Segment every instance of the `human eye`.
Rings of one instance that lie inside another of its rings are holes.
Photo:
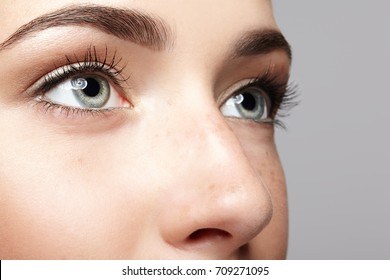
[[[297,89],[296,85],[289,85],[287,81],[280,81],[277,76],[271,76],[267,71],[265,74],[252,79],[248,79],[240,82],[232,86],[232,90],[227,90],[228,99],[224,102],[220,108],[221,112],[225,117],[229,117],[243,119],[261,123],[275,124],[280,126],[285,127],[280,118],[287,115],[287,112],[299,102],[296,101],[297,95]]]
[[[266,121],[269,117],[269,102],[265,92],[261,89],[254,86],[248,86],[250,87],[245,87],[238,90],[221,106],[221,111],[223,115],[227,117],[231,117],[247,119],[252,120],[258,122]]]
[[[120,83],[125,80],[120,77],[122,69],[116,69],[117,63],[114,61],[115,55],[108,64],[106,56],[101,63],[95,51],[88,50],[88,54],[82,62],[77,59],[77,63],[71,63],[71,59],[67,57],[68,64],[58,68],[44,76],[38,82],[38,93],[34,99],[38,104],[43,105],[46,111],[56,109],[67,115],[80,113],[97,113],[119,108],[126,108],[131,107],[130,102],[125,99],[120,93]]]
[[[67,79],[59,83],[45,93],[37,97],[37,101],[45,101],[54,104],[73,108],[86,109],[95,109],[93,110],[123,107],[130,107],[129,103],[124,100],[107,78],[103,77],[98,74],[80,74]]]

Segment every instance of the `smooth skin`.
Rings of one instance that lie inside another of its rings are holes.
[[[4,41],[21,26],[40,16],[73,4],[91,4],[130,9],[157,16],[169,26],[174,43],[164,50],[156,50],[114,36],[92,27],[76,25],[47,28],[29,35],[0,52],[0,259],[282,259],[286,257],[288,224],[286,185],[274,140],[273,125],[223,115],[219,109],[237,83],[256,77],[271,67],[279,80],[288,81],[290,60],[284,51],[233,58],[228,54],[236,40],[246,31],[278,28],[273,18],[270,0],[159,1],[101,0],[82,1],[60,0],[47,1],[3,0],[0,4],[0,43]],[[101,56],[107,47],[109,59],[115,53],[121,60],[117,67],[124,67],[122,75],[128,77],[123,87],[112,85],[129,107],[94,115],[65,113],[59,109],[47,110],[28,94],[38,80],[57,67],[66,63],[66,56],[83,58],[86,50],[92,44]]]

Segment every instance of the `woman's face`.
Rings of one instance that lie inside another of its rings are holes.
[[[167,1],[105,0],[82,1],[68,0],[49,1],[1,0],[0,10],[0,258],[45,259],[232,259],[285,258],[287,242],[287,206],[284,176],[274,142],[274,123],[275,115],[282,100],[288,78],[290,60],[288,45],[278,32],[269,0]]]

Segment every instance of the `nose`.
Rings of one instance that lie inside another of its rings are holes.
[[[175,186],[168,189],[163,195],[164,205],[159,214],[159,222],[160,234],[166,243],[176,248],[185,258],[225,258],[232,255],[239,248],[257,235],[269,222],[272,216],[272,202],[268,191],[258,171],[251,164],[243,151],[242,145],[218,109],[214,108],[207,114],[196,114],[196,119],[188,114],[182,118],[183,126],[188,128],[184,131],[176,130],[181,140],[179,145],[175,146],[176,154],[175,159],[181,163],[173,171],[171,183]]]

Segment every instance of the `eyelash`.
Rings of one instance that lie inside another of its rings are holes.
[[[75,64],[69,56],[65,56],[68,64],[62,68],[59,69],[47,75],[43,84],[39,89],[41,92],[45,93],[51,89],[58,84],[72,76],[79,74],[86,73],[95,73],[93,72],[103,73],[109,77],[117,86],[127,81],[129,77],[124,78],[120,76],[127,65],[118,68],[118,64],[122,61],[122,58],[117,59],[116,50],[111,58],[112,59],[108,60],[108,49],[106,46],[104,57],[102,62],[94,46],[90,46],[87,50],[84,56],[84,59],[80,61],[74,54]]]
[[[291,82],[279,82],[276,75],[272,76],[268,70],[265,73],[251,80],[245,85],[236,90],[233,96],[238,92],[240,92],[248,88],[255,87],[262,89],[266,93],[268,98],[270,102],[269,115],[270,120],[265,122],[274,125],[275,125],[286,130],[286,126],[281,119],[288,116],[291,109],[299,104],[297,100],[298,96],[298,87],[295,83]]]
[[[82,60],[80,60],[75,54],[73,61],[70,56],[65,56],[66,60],[68,64],[46,75],[43,82],[36,91],[38,96],[44,94],[62,82],[74,76],[85,73],[91,74],[94,73],[102,74],[106,76],[116,85],[123,88],[122,85],[131,77],[123,77],[122,73],[126,66],[118,67],[119,64],[122,60],[122,58],[117,59],[117,52],[115,51],[111,58],[109,58],[107,45],[102,60],[98,54],[95,46],[90,46],[86,51]],[[113,110],[113,108],[103,109],[78,108],[61,105],[43,99],[39,97],[35,99],[37,105],[41,105],[45,113],[57,109],[67,117],[72,116],[78,116],[85,117],[89,115],[94,116],[103,114],[104,115]]]

